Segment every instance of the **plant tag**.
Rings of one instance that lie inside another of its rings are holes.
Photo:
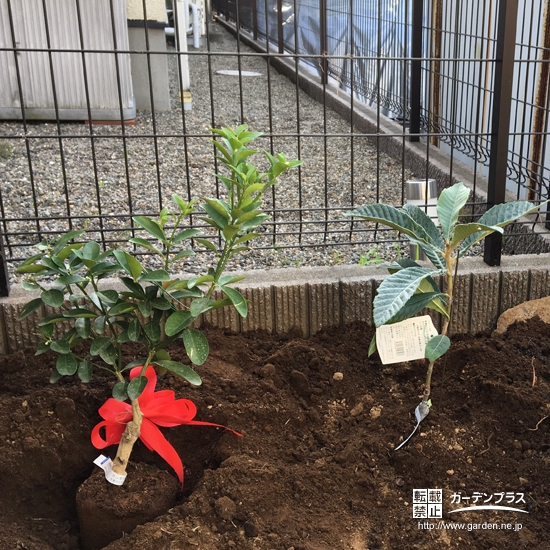
[[[112,484],[122,486],[126,478],[126,474],[123,475],[117,474],[112,470],[113,463],[110,457],[105,457],[104,455],[100,455],[99,457],[94,460],[94,465],[95,464],[104,470],[106,480]]]
[[[384,325],[376,329],[376,339],[377,347],[381,360],[383,364],[389,364],[425,358],[425,350],[427,342],[438,333],[429,314],[418,317],[414,317],[401,322],[388,325]]]

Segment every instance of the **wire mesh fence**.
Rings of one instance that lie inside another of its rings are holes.
[[[511,33],[503,34],[504,15],[518,2],[468,0],[451,6],[438,0],[397,2],[386,0],[214,0],[194,11],[183,0],[173,0],[168,15],[175,32],[167,30],[165,2],[143,0],[135,14],[124,0],[0,0],[0,79],[6,84],[0,92],[0,219],[4,257],[11,273],[16,262],[31,255],[36,242],[79,227],[105,246],[126,246],[130,237],[140,234],[131,217],[144,214],[154,216],[170,205],[173,192],[187,199],[223,193],[214,175],[218,169],[209,128],[247,123],[252,130],[265,132],[258,146],[305,162],[301,168],[285,177],[269,196],[265,209],[272,217],[258,246],[236,266],[243,268],[364,261],[367,249],[376,256],[395,253],[393,233],[343,217],[346,210],[367,202],[404,203],[406,180],[437,177],[439,189],[459,179],[469,182],[473,190],[471,209],[465,214],[482,211],[489,203],[502,201],[505,193],[537,202],[546,199],[549,189],[547,128],[548,98],[548,2],[521,5]],[[510,81],[511,124],[496,124],[503,91],[502,81]],[[499,140],[505,151],[504,177],[492,168]],[[502,63],[505,38],[512,53],[512,63]],[[184,32],[178,36],[179,23],[189,16]],[[193,270],[192,265],[182,262],[181,270]],[[207,262],[209,252],[197,248]],[[195,35],[186,40],[188,26]],[[198,215],[191,222],[201,228]]]

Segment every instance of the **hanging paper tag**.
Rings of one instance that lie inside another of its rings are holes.
[[[106,480],[112,484],[122,486],[126,478],[126,474],[123,475],[115,473],[112,469],[113,463],[110,457],[105,457],[104,455],[100,455],[99,457],[94,460],[94,465],[95,464],[104,470]]]
[[[400,322],[388,325],[384,325],[376,329],[376,342],[378,351],[383,364],[389,364],[425,358],[425,348],[427,343],[430,339],[438,334],[431,318],[428,314],[423,316],[416,317]]]

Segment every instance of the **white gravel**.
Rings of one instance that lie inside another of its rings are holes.
[[[190,55],[192,110],[182,112],[178,99],[177,56],[169,55],[172,111],[160,113],[139,112],[134,126],[126,126],[123,139],[121,126],[93,126],[93,149],[89,126],[80,123],[60,124],[61,138],[56,123],[32,123],[27,130],[35,190],[33,194],[25,139],[10,139],[14,155],[0,161],[0,189],[7,232],[22,234],[9,236],[8,258],[22,258],[34,253],[32,248],[17,245],[37,242],[37,227],[45,236],[68,230],[67,213],[74,217],[72,228],[88,228],[91,238],[100,239],[102,235],[121,246],[131,236],[130,213],[156,215],[163,206],[171,207],[171,193],[194,197],[214,196],[217,191],[213,160],[214,152],[209,131],[210,126],[237,126],[241,121],[241,94],[244,121],[251,129],[272,135],[258,139],[257,147],[287,154],[288,158],[302,158],[303,167],[285,175],[273,195],[269,195],[266,208],[282,209],[274,215],[278,233],[272,238],[273,226],[266,226],[266,236],[257,241],[256,248],[235,259],[229,269],[241,269],[355,263],[370,249],[370,260],[392,258],[397,248],[389,242],[374,246],[343,244],[350,242],[350,220],[343,220],[342,212],[352,206],[351,185],[353,175],[353,204],[357,206],[377,199],[377,182],[380,202],[400,204],[402,181],[413,175],[403,172],[401,162],[380,153],[360,135],[351,136],[350,124],[309,97],[286,78],[267,66],[265,59],[258,55],[242,56],[240,66],[235,55]],[[214,26],[210,51],[236,52],[236,40],[225,31]],[[198,272],[211,262],[209,254],[201,253],[177,267],[183,271]],[[25,136],[22,122],[2,122],[0,126],[0,136]],[[242,90],[237,76],[217,75],[217,69],[240,69],[263,75],[242,77]],[[351,241],[372,239],[372,234],[356,233],[351,235]],[[395,234],[378,232],[377,237],[390,240]],[[248,48],[240,46],[241,54],[251,53]],[[268,82],[271,90],[271,106],[268,100]],[[102,225],[97,217],[100,213],[105,217]],[[158,136],[153,138],[153,121]]]

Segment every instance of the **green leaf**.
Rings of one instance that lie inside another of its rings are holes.
[[[56,242],[55,246],[53,250],[53,254],[58,254],[62,249],[65,245],[67,243],[71,240],[75,238],[79,237],[85,233],[83,230],[74,230],[66,233],[59,238]]]
[[[63,285],[67,285],[81,283],[86,283],[87,279],[86,278],[79,275],[63,275],[65,276],[60,276],[56,281],[56,283]]]
[[[135,298],[142,299],[146,299],[146,295],[142,287],[131,279],[126,277],[120,277],[120,281],[127,287]]]
[[[202,233],[201,231],[197,229],[193,229],[189,228],[182,231],[175,235],[172,240],[172,244],[179,244],[181,241],[192,238]]]
[[[49,379],[49,383],[54,384],[60,380],[63,376],[63,375],[59,373],[56,369],[54,369],[51,374]]]
[[[55,308],[60,307],[64,302],[64,294],[62,291],[55,289],[47,290],[41,293],[41,299],[45,304]]]
[[[44,338],[48,340],[52,337],[55,328],[53,324],[49,324],[44,326],[40,326],[39,329]]]
[[[101,351],[107,348],[111,343],[111,338],[107,337],[97,337],[92,343],[90,347],[90,353],[93,357],[99,355]]]
[[[394,317],[408,301],[416,291],[422,280],[430,276],[437,274],[439,272],[430,269],[424,268],[411,267],[397,272],[391,275],[384,280],[378,289],[377,295],[374,300],[373,304],[374,308],[374,322],[376,327],[381,326]]]
[[[153,245],[147,240],[142,238],[136,238],[138,237],[134,238],[129,238],[129,242],[143,247],[159,255],[162,255],[162,251],[157,248]]]
[[[21,283],[23,289],[29,291],[34,291],[41,290],[41,286],[36,283],[30,281],[22,280]]]
[[[70,345],[68,340],[62,340],[64,339],[56,341],[51,342],[50,347],[51,350],[62,355],[70,353]]]
[[[220,208],[224,213],[219,212],[217,208],[216,208],[210,204],[204,204],[200,207],[208,214],[209,218],[199,218],[202,220],[206,221],[211,224],[219,230],[223,230],[228,223],[229,218],[229,214],[224,208]]]
[[[190,367],[181,363],[175,361],[167,360],[154,360],[154,364],[158,365],[178,375],[186,380],[193,385],[198,386],[202,384],[202,381],[199,375]]]
[[[465,205],[468,200],[471,191],[462,183],[457,183],[451,187],[444,189],[441,193],[437,203],[437,213],[445,240],[450,241],[457,223],[460,211]]]
[[[161,331],[160,324],[152,320],[148,324],[143,325],[143,329],[148,338],[153,342],[158,342],[161,337]]]
[[[142,227],[150,234],[157,239],[165,244],[167,243],[165,234],[164,232],[157,222],[148,217],[144,216],[136,216],[131,219],[135,220],[133,221]]]
[[[156,282],[169,281],[171,278],[168,272],[162,269],[156,270],[147,272],[143,274],[140,278],[140,283],[145,281],[150,282]]]
[[[121,301],[108,310],[108,314],[110,317],[114,317],[128,313],[135,310],[137,306],[132,302]]]
[[[46,325],[64,321],[66,320],[66,318],[63,314],[59,313],[43,317],[38,323],[39,327],[45,326]]]
[[[93,366],[90,360],[84,360],[79,363],[77,371],[78,376],[83,383],[87,383],[91,380],[93,373]]]
[[[214,277],[211,275],[202,275],[204,276],[194,277],[192,278],[187,281],[187,288],[191,289],[202,284],[212,282],[214,281]]]
[[[115,400],[120,401],[124,401],[128,399],[128,395],[127,391],[128,383],[126,382],[120,381],[113,387],[112,392],[112,396]]]
[[[92,241],[85,244],[81,251],[81,258],[96,261],[99,256],[101,252],[100,244]]]
[[[23,266],[24,265],[22,265],[18,267],[16,271],[17,273],[30,274],[35,274],[43,271],[47,271],[48,269],[46,266],[38,264],[31,264]]]
[[[498,226],[502,228],[516,221],[523,216],[530,214],[541,208],[546,202],[536,206],[529,202],[525,201],[515,201],[511,202],[495,205],[486,212],[479,218],[478,223],[488,226]],[[461,255],[465,253],[473,244],[484,238],[484,234],[473,234],[464,241],[461,246]]]
[[[445,243],[440,231],[434,222],[421,207],[411,204],[405,204],[402,209],[409,216],[419,225],[424,229],[430,238],[431,242],[435,247],[444,252],[445,250]]]
[[[97,293],[97,295],[101,301],[103,301],[109,304],[116,304],[119,298],[118,292],[114,290],[104,290],[102,291]]]
[[[147,377],[143,376],[137,376],[128,383],[127,390],[128,397],[132,400],[137,399],[141,395],[144,390],[146,386],[148,381]]]
[[[376,333],[373,336],[373,337],[369,346],[368,353],[368,357],[372,356],[376,351],[377,350]]]
[[[141,334],[141,326],[138,320],[139,319],[132,319],[129,324],[128,327],[127,331],[129,340],[135,342],[139,341]]]
[[[62,315],[66,318],[94,318],[98,316],[98,314],[86,308],[72,308],[74,309],[64,311]]]
[[[195,240],[200,244],[201,244],[213,252],[217,254],[218,253],[218,249],[217,248],[213,243],[206,239],[202,238],[196,238]]]
[[[36,298],[26,303],[23,307],[19,315],[18,320],[20,321],[24,319],[39,309],[43,304],[42,298]]]
[[[167,336],[173,336],[179,333],[193,322],[195,318],[193,317],[189,311],[177,310],[170,315],[167,319],[165,325],[165,332]]]
[[[247,317],[248,309],[247,302],[243,296],[240,292],[230,287],[224,286],[220,286],[221,289],[231,301],[238,313],[243,317]]]
[[[154,309],[165,311],[172,309],[173,307],[170,301],[169,301],[163,296],[159,297],[152,300],[151,304]]]
[[[75,322],[75,329],[77,333],[81,338],[86,339],[90,336],[91,332],[91,324],[89,318],[77,318]]]
[[[146,300],[146,301],[138,303],[138,308],[142,316],[146,318],[150,316],[152,308],[152,304],[151,300]]]
[[[192,301],[190,307],[190,311],[191,315],[195,318],[201,314],[211,309],[212,300],[205,298],[199,298]]]
[[[424,293],[415,293],[410,298],[402,307],[395,316],[388,320],[385,324],[394,324],[410,318],[414,316],[428,306],[433,300],[440,299],[445,295],[443,293],[433,292],[426,292]]]
[[[209,351],[209,345],[207,340],[203,333],[195,329],[186,329],[183,334],[183,342],[188,356],[192,363],[196,365],[202,365],[208,357]]]
[[[450,340],[447,336],[443,335],[436,335],[429,340],[426,345],[425,352],[425,356],[430,362],[434,362],[439,358],[446,353],[450,346]]]
[[[490,234],[496,232],[503,233],[503,229],[498,226],[488,226],[478,223],[470,223],[466,224],[460,224],[456,225],[453,235],[453,238],[451,244],[451,249],[456,248],[464,240],[470,236],[481,232],[480,238],[484,238]]]
[[[62,260],[64,260],[68,258],[75,250],[77,250],[81,249],[84,245],[84,243],[73,243],[61,249],[57,254],[58,258]]]
[[[195,251],[191,250],[186,249],[186,250],[181,251],[174,256],[174,257],[169,261],[174,262],[185,257],[187,257],[195,255]]]
[[[77,371],[78,365],[78,361],[76,357],[72,353],[68,353],[59,356],[56,363],[56,369],[60,375],[67,376],[74,375]]]
[[[423,228],[407,214],[407,212],[385,204],[373,204],[363,206],[346,213],[347,216],[352,216],[361,218],[370,221],[383,224],[421,242],[430,243],[431,239],[424,228]]]
[[[99,354],[102,360],[109,365],[115,365],[117,361],[117,352],[114,346],[112,344],[101,350]]]
[[[135,258],[129,254],[124,251],[120,250],[114,250],[113,254],[122,268],[131,276],[134,282],[136,282],[142,272],[143,268],[139,261]]]
[[[98,316],[94,321],[93,325],[94,331],[98,334],[104,334],[106,329],[106,317],[104,316]]]

